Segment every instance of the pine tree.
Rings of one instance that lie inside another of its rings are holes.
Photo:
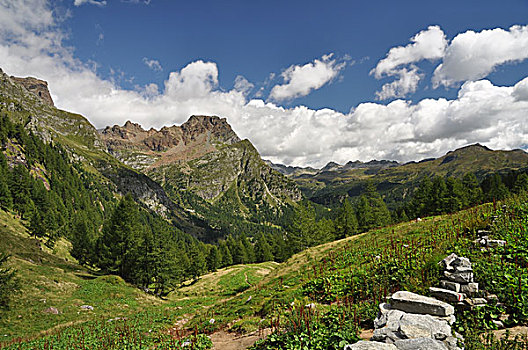
[[[336,234],[338,238],[344,238],[356,234],[358,231],[358,221],[356,216],[355,211],[348,198],[345,198],[342,206],[336,219],[335,226]]]
[[[6,178],[5,172],[4,172],[0,170],[0,208],[5,209],[3,210],[8,210],[12,208],[13,204],[12,196],[7,183]]]
[[[518,193],[522,193],[528,191],[528,176],[526,173],[522,173],[517,176],[513,188],[513,192]]]
[[[200,243],[195,242],[190,245],[189,250],[189,254],[188,254],[190,262],[190,266],[189,275],[193,277],[195,280],[206,271],[207,267],[206,264],[206,260],[203,252],[203,248]]]
[[[4,253],[0,253],[0,309],[6,309],[9,307],[9,303],[12,296],[14,294],[19,290],[19,282],[16,277],[16,271],[11,268],[4,267],[10,256]]]
[[[482,190],[474,173],[468,173],[463,176],[462,183],[464,188],[466,199],[468,205],[473,205],[481,203],[483,194],[482,195]]]
[[[72,247],[71,254],[82,266],[93,261],[94,249],[94,235],[93,228],[83,212],[79,212],[73,219],[71,233],[71,239]]]
[[[484,180],[482,186],[484,190],[485,196],[488,201],[501,200],[505,198],[509,194],[509,190],[502,181],[500,174],[494,174]]]
[[[209,252],[207,258],[207,269],[210,271],[216,271],[220,266],[222,261],[221,256],[218,249],[215,245],[211,245],[209,248]]]
[[[391,222],[391,217],[386,205],[376,189],[373,183],[368,182],[365,189],[365,194],[362,195],[357,206],[357,216],[359,228],[363,232],[375,227],[385,226]]]
[[[427,215],[432,212],[433,208],[432,194],[433,190],[433,186],[431,180],[428,176],[425,176],[420,184],[418,188],[415,192],[410,206],[412,217],[422,217]]]
[[[97,243],[98,266],[104,270],[111,273],[116,273],[127,280],[131,275],[133,268],[135,248],[138,241],[139,234],[142,229],[139,219],[139,210],[131,195],[127,194],[120,202],[110,218],[103,226],[102,235]]]
[[[233,258],[229,248],[226,242],[227,241],[220,241],[219,244],[219,251],[222,258],[222,262],[220,266],[223,267],[231,266],[233,263]]]
[[[267,241],[262,233],[259,233],[256,238],[255,249],[256,261],[259,262],[272,261],[274,257],[273,256],[271,248]]]
[[[288,230],[288,234],[287,239],[289,247],[293,253],[296,253],[314,245],[315,231],[316,228],[315,213],[313,206],[308,202],[302,202],[297,205],[294,211],[292,222]]]

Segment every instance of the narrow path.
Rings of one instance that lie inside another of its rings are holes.
[[[269,329],[262,330],[261,337],[258,332],[255,332],[244,335],[240,335],[233,333],[226,332],[222,330],[216,332],[211,335],[211,340],[213,343],[213,350],[244,350],[253,345],[257,340],[264,338],[271,333]]]
[[[247,272],[244,272],[245,277],[245,281],[251,288],[251,285],[248,281],[248,279]]]

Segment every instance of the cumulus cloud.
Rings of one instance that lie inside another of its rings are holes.
[[[312,91],[320,88],[331,81],[338,76],[339,72],[346,66],[346,62],[339,62],[333,58],[333,54],[329,54],[304,65],[292,65],[281,74],[285,84],[279,85],[275,85],[271,90],[269,97],[271,100],[280,101],[291,99],[308,95]]]
[[[380,60],[374,69],[371,70],[370,74],[374,75],[376,79],[380,79],[384,77],[397,77],[394,81],[386,84],[382,86],[382,90],[376,93],[377,97],[382,100],[397,97],[403,97],[416,91],[419,82],[423,75],[418,72],[418,68],[413,65],[407,69],[405,66],[424,60],[434,60],[442,58],[447,44],[446,36],[439,26],[429,26],[427,29],[420,32],[411,39],[411,43],[406,46],[400,46],[391,48],[384,59]]]
[[[392,98],[397,97],[397,98],[404,97],[408,94],[416,91],[419,82],[424,75],[418,72],[418,68],[412,65],[410,69],[404,68],[398,70],[392,73],[399,77],[392,82],[383,85],[381,91],[377,91],[376,95],[379,100],[383,100]]]
[[[90,4],[102,7],[106,6],[107,3],[106,0],[99,0],[101,1],[93,0],[74,0],[74,5],[76,6],[80,6],[86,4]]]
[[[143,63],[148,66],[151,70],[156,71],[162,71],[163,69],[161,65],[158,61],[154,59],[150,59],[146,57],[143,58]]]
[[[440,86],[438,85],[451,86],[462,81],[482,79],[492,72],[496,67],[503,64],[523,61],[528,58],[528,26],[522,26],[516,25],[506,30],[499,28],[484,30],[480,32],[468,31],[457,35],[451,42],[447,50],[442,63],[435,69],[433,79],[433,86]]]
[[[238,75],[235,79],[234,84],[234,89],[237,91],[241,92],[245,95],[249,94],[254,87],[254,84],[250,82],[244,77],[242,75]]]
[[[486,80],[467,82],[461,86],[456,99],[425,99],[415,103],[398,99],[387,104],[375,103],[361,103],[347,114],[330,109],[315,110],[302,106],[287,108],[260,99],[248,100],[241,85],[228,91],[218,86],[218,67],[214,62],[194,61],[169,74],[163,86],[151,84],[132,90],[124,90],[114,82],[100,78],[91,67],[75,58],[72,52],[61,45],[61,35],[54,24],[53,13],[45,1],[26,1],[28,9],[17,6],[17,13],[30,13],[37,3],[44,19],[36,17],[12,19],[9,29],[3,25],[0,30],[0,61],[3,69],[9,74],[20,76],[33,75],[47,80],[56,105],[64,109],[83,114],[98,128],[114,123],[122,124],[127,120],[141,123],[145,128],[184,123],[191,114],[210,114],[226,117],[240,137],[250,139],[265,158],[285,164],[322,166],[330,160],[344,163],[350,160],[390,159],[405,161],[438,156],[457,147],[478,142],[493,148],[516,148],[528,143],[528,124],[526,120],[528,109],[528,77],[513,86],[497,86]],[[0,14],[11,10],[0,1]],[[50,45],[39,45],[43,39]]]

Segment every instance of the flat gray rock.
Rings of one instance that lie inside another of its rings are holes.
[[[430,315],[406,314],[399,320],[399,333],[403,339],[407,338],[410,339],[427,337],[438,340],[443,340],[450,336],[451,336],[451,328],[447,321],[443,321],[436,319]]]
[[[455,313],[454,307],[451,305],[436,299],[405,291],[398,291],[391,296],[390,303],[392,308],[406,312],[418,314],[427,314],[437,316],[449,316]]]
[[[473,281],[473,273],[471,272],[454,272],[444,271],[444,276],[448,278],[450,280],[454,282],[463,283],[472,283]]]
[[[445,280],[441,280],[440,283],[441,288],[442,288],[454,291],[455,292],[460,292],[461,290],[461,284],[459,283]]]
[[[432,296],[441,300],[448,302],[459,302],[464,300],[466,296],[465,295],[465,294],[446,289],[433,287],[430,287],[429,289]]]
[[[395,345],[378,342],[372,341],[360,341],[354,344],[346,345],[343,350],[396,350],[398,349]]]
[[[394,344],[398,350],[403,350],[448,350],[448,349],[443,342],[439,341],[429,338],[417,338],[413,339],[398,340]]]

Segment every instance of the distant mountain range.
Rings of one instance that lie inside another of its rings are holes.
[[[292,206],[304,197],[314,202],[328,206],[338,205],[345,197],[355,198],[360,195],[367,181],[373,182],[389,206],[393,208],[400,202],[410,198],[424,176],[460,177],[471,171],[481,180],[494,171],[502,173],[528,168],[528,154],[522,150],[495,151],[478,144],[463,147],[438,158],[402,164],[391,160],[350,161],[342,165],[331,161],[321,169],[287,166],[264,161],[249,140],[241,140],[223,117],[194,115],[181,125],[145,130],[138,124],[127,122],[123,126],[115,125],[97,131],[84,116],[60,110],[54,107],[46,82],[38,79],[9,77],[0,70],[0,98],[3,108],[7,110],[12,120],[22,124],[45,140],[61,144],[70,154],[72,159],[83,163],[104,185],[121,194],[131,192],[136,200],[152,210],[171,218],[183,230],[205,240],[222,237],[229,233],[245,232],[249,234],[263,230],[280,229],[284,209]]]
[[[441,157],[422,160],[417,162],[413,161],[403,164],[394,161],[376,160],[364,163],[359,161],[349,162],[343,165],[332,162],[320,169],[284,166],[280,164],[267,163],[272,167],[295,181],[306,197],[317,203],[330,206],[338,204],[346,197],[354,198],[360,195],[367,180],[375,183],[379,192],[383,195],[389,207],[395,207],[397,203],[409,198],[413,191],[424,177],[440,176],[446,178],[451,176],[460,178],[469,172],[474,173],[480,181],[491,173],[507,173],[511,171],[528,169],[528,153],[520,149],[508,151],[492,150],[479,144],[474,144],[451,151]]]

